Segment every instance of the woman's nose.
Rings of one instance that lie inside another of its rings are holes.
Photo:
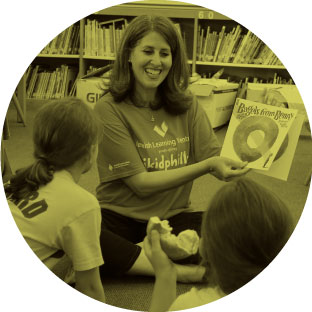
[[[158,53],[154,53],[152,57],[151,62],[153,65],[161,65],[161,58],[159,54]]]

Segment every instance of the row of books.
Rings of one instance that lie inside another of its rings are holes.
[[[58,35],[51,41],[49,43],[40,53],[41,54],[51,54],[70,55],[74,55],[79,54],[80,36],[80,29],[79,25],[73,24]]]
[[[121,18],[100,23],[100,21],[87,19],[84,31],[85,37],[83,50],[83,54],[87,56],[98,56],[115,57],[118,46],[119,46],[120,40],[127,26],[127,19]]]
[[[78,72],[77,68],[66,65],[62,65],[53,70],[45,68],[39,65],[30,65],[26,72],[26,92],[27,98],[44,99],[53,99],[62,98],[71,94],[71,90],[74,84]]]
[[[207,28],[200,25],[198,26],[197,57],[197,61],[248,64],[283,65],[270,48],[263,43],[256,35],[249,31],[245,34],[242,34],[242,28],[239,24],[229,32],[226,32],[226,26],[222,26],[221,32],[212,31],[209,25]],[[115,57],[116,52],[123,34],[128,23],[125,18],[118,19],[101,22],[95,19],[87,19],[84,30],[83,54],[86,56],[92,56]],[[53,54],[64,55],[79,54],[80,36],[80,28],[78,24],[73,24],[53,39],[41,52],[41,54]],[[175,25],[185,41],[185,32],[182,36],[180,25],[177,22]]]
[[[255,35],[248,30],[247,34],[242,34],[243,28],[238,24],[237,26],[233,28],[230,32],[226,32],[226,27],[224,24],[220,32],[212,31],[210,25],[205,28],[200,25],[198,26],[197,49],[197,61],[248,64],[279,65],[283,65],[272,51]]]
[[[276,84],[293,85],[294,81],[290,78],[286,78],[281,76],[277,73],[274,73],[274,76],[271,78],[265,79],[258,77],[255,76],[251,77],[246,77],[244,80],[240,77],[229,75],[222,74],[220,78],[225,79],[229,82],[246,83],[250,82],[251,83],[257,83],[262,84],[260,83],[271,84]],[[213,78],[215,74],[215,72],[205,72],[200,75],[201,78]]]

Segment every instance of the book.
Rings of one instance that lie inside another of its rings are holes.
[[[103,22],[99,22],[95,19],[87,19],[85,26],[84,45],[84,55],[91,56],[96,56],[111,57],[115,56],[116,51],[120,41],[125,28],[127,24],[126,19],[122,18]]]
[[[217,58],[219,50],[224,38],[224,35],[226,27],[224,26],[222,26],[222,28],[218,36],[218,39],[216,47],[213,58],[213,62],[216,62],[217,60]]]
[[[241,55],[242,55],[245,48],[248,42],[249,37],[251,34],[252,33],[248,30],[247,34],[243,36],[235,56],[233,60],[233,63],[242,63],[241,60]]]
[[[111,44],[110,35],[110,31],[108,27],[106,27],[104,28],[105,38],[105,56],[110,56],[111,51],[110,42]]]
[[[248,161],[247,167],[267,171],[279,155],[278,154],[290,128],[297,115],[298,110],[274,106],[248,100],[237,98],[234,107],[221,152],[221,156],[227,157],[239,161]]]
[[[36,82],[38,78],[38,75],[39,65],[36,65],[31,74],[31,76],[28,88],[27,87],[26,93],[28,98],[32,97]]]
[[[205,38],[204,47],[202,55],[202,61],[206,61],[207,48],[209,39],[210,31],[210,26],[207,26],[206,34]]]

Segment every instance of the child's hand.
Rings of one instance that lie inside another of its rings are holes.
[[[144,252],[154,268],[155,276],[166,275],[166,276],[174,274],[176,279],[176,270],[174,265],[172,262],[164,252],[161,247],[160,242],[160,233],[156,230],[152,230],[150,236],[151,237],[145,237],[143,244]]]
[[[249,162],[242,162],[233,160],[225,157],[218,156],[213,158],[213,171],[210,173],[213,175],[217,178],[224,181],[228,181],[232,179],[243,175],[250,171],[251,169],[246,167],[248,163]]]

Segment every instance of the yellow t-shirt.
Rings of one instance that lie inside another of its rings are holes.
[[[40,187],[38,191],[34,192],[27,198],[22,199],[18,201],[12,201],[8,196],[8,202],[15,221],[24,238],[36,255],[55,273],[61,278],[65,280],[65,276],[72,268],[76,271],[85,271],[99,266],[104,263],[102,256],[100,244],[101,220],[101,216],[100,207],[95,197],[84,189],[75,183],[71,175],[67,170],[54,172],[54,177],[52,181],[46,185]]]
[[[102,121],[103,129],[103,135],[99,147],[99,153],[97,161],[100,180],[100,184],[97,188],[97,197],[102,208],[111,210],[128,217],[141,220],[147,220],[154,215],[166,219],[183,211],[192,210],[189,199],[192,187],[192,181],[181,186],[143,198],[139,197],[123,182],[123,178],[147,171],[154,171],[169,170],[186,166],[219,154],[220,147],[205,111],[199,104],[195,97],[189,110],[183,114],[176,116],[169,114],[163,107],[155,111],[148,108],[135,106],[128,100],[118,103],[114,102],[112,96],[108,93],[97,102],[94,108]]]

